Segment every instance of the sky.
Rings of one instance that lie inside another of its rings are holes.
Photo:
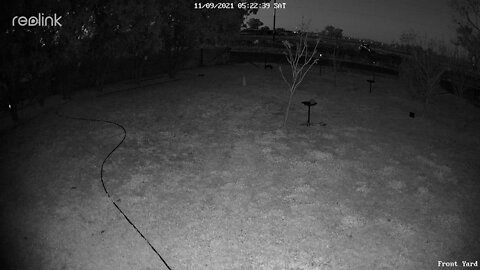
[[[449,44],[455,37],[455,25],[453,19],[453,13],[448,4],[450,0],[277,0],[277,3],[286,3],[286,9],[277,9],[276,18],[276,27],[283,27],[292,31],[302,23],[302,15],[304,22],[310,22],[310,31],[321,31],[328,24],[344,29],[344,35],[356,38],[365,38],[388,43],[399,39],[401,33],[413,29],[423,37],[443,40]],[[260,19],[264,24],[272,28],[273,24],[273,8],[258,11],[255,17]]]

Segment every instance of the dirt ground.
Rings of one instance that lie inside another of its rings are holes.
[[[105,163],[103,178],[112,199],[116,202],[173,269],[279,269],[298,270],[343,269],[437,269],[438,261],[456,262],[480,260],[480,218],[479,214],[480,172],[480,115],[478,110],[449,95],[439,96],[425,113],[419,104],[406,97],[403,84],[396,78],[378,75],[372,94],[368,92],[367,75],[345,72],[339,74],[337,86],[333,86],[331,73],[325,70],[321,76],[314,69],[295,95],[287,132],[280,128],[286,103],[286,86],[276,69],[265,71],[247,63],[189,70],[179,75],[180,80],[97,96],[93,91],[79,94],[69,103],[52,107],[26,123],[1,135],[1,252],[4,269],[166,269],[160,259],[118,211],[104,192],[100,178],[102,160],[122,139],[122,130],[112,124],[71,120],[55,116],[55,110],[70,116],[110,120],[123,125],[127,131],[126,140]],[[324,122],[328,125],[301,126],[308,116],[301,102],[312,98],[319,103],[312,108],[312,122]],[[416,118],[409,118],[409,112],[416,112]]]

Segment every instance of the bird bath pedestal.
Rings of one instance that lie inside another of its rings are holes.
[[[308,115],[307,122],[301,125],[306,125],[307,127],[313,124],[310,123],[310,118],[311,106],[314,106],[318,103],[313,99],[312,99],[308,101],[303,101],[302,104],[305,104],[303,105],[308,106]]]

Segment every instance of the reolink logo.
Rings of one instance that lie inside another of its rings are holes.
[[[17,24],[20,26],[44,26],[42,27],[49,26],[53,27],[55,26],[59,26],[61,27],[62,25],[59,20],[63,17],[61,16],[57,17],[57,13],[52,16],[44,16],[44,13],[38,13],[38,16],[24,17],[26,16],[17,16],[13,17],[12,22],[12,26],[14,26]]]

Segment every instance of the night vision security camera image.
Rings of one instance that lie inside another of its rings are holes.
[[[131,270],[378,270],[480,269],[480,1],[476,0],[131,0],[19,0],[0,1],[0,268],[7,270]]]

